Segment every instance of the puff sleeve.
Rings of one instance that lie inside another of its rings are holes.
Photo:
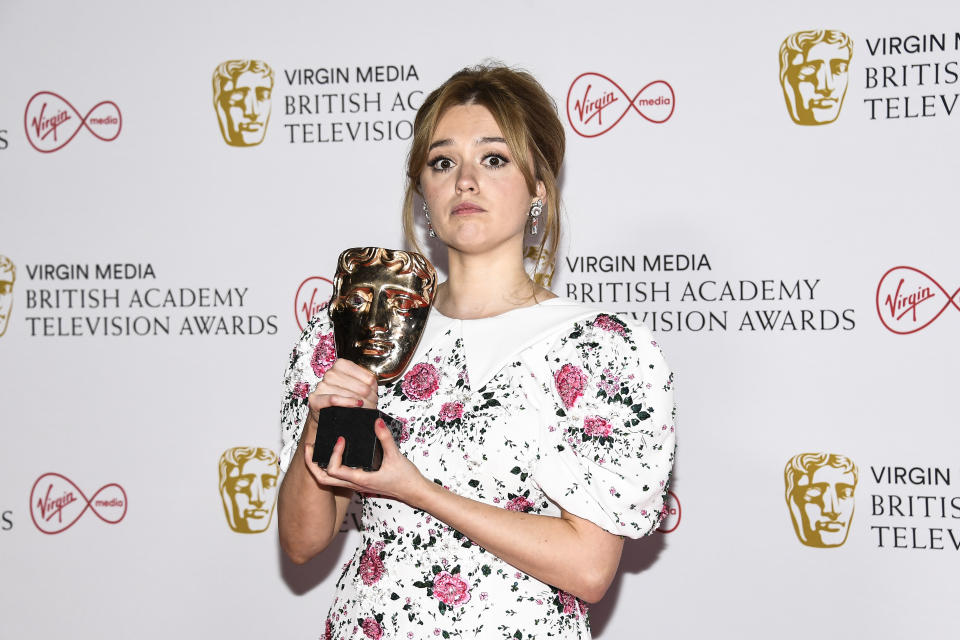
[[[658,528],[673,465],[675,448],[675,409],[673,399],[673,377],[653,337],[643,324],[628,324],[614,316],[600,314],[565,329],[547,351],[541,371],[533,374],[549,399],[540,427],[537,463],[532,476],[547,496],[568,512],[591,521],[611,533],[638,539]]]
[[[289,363],[283,378],[282,402],[280,414],[281,444],[279,463],[282,472],[286,471],[297,448],[308,410],[307,399],[325,373],[333,364],[336,358],[336,350],[332,326],[325,306],[311,318],[290,355]]]

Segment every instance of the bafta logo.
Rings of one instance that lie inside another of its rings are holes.
[[[263,141],[269,121],[271,110],[271,98],[274,81],[274,72],[267,63],[259,60],[229,60],[219,65],[213,73],[213,82],[214,106],[217,114],[222,135],[228,145],[244,147],[258,145]]]
[[[271,449],[250,447],[235,447],[224,451],[219,462],[219,490],[228,524],[233,531],[240,533],[261,533],[269,527],[277,496],[279,468],[277,455]]]
[[[551,264],[545,272],[540,272],[541,267],[549,263],[552,256],[551,252],[545,248],[541,249],[538,245],[531,245],[526,247],[524,254],[524,258],[528,263],[532,264],[535,272],[534,280],[537,285],[550,289],[554,275],[555,265]]]
[[[0,255],[0,338],[4,335],[7,329],[12,311],[13,299],[13,289],[16,277],[16,269],[14,264],[10,259],[5,256]]]
[[[786,38],[780,48],[780,81],[790,115],[795,123],[803,125],[818,125],[832,123],[839,115],[847,88],[849,63],[852,56],[852,41],[845,33],[834,30],[810,30],[795,33]]]
[[[839,454],[817,453],[803,453],[790,458],[785,469],[786,501],[788,505],[795,532],[801,542],[808,546],[820,548],[838,547],[845,543],[854,511],[854,495],[858,478],[857,466],[848,458]]]

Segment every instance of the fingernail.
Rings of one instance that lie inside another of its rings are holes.
[[[363,401],[361,400],[357,400],[357,406],[360,407],[363,405]]]

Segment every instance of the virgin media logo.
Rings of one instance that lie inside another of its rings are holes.
[[[332,294],[333,283],[329,279],[318,276],[305,278],[298,288],[295,298],[295,316],[298,326],[302,331],[311,318],[329,301]]]
[[[568,91],[566,106],[568,121],[575,132],[584,137],[596,137],[605,133],[617,125],[632,110],[649,122],[661,125],[673,116],[676,101],[674,92],[670,84],[663,80],[656,80],[645,85],[632,97],[614,81],[603,74],[588,72],[580,75],[573,81]]]
[[[887,271],[882,277],[878,285],[876,295],[876,306],[879,317],[884,326],[891,332],[903,335],[920,331],[935,321],[950,307],[960,311],[957,301],[960,287],[951,294],[929,275],[917,268],[906,266],[897,266]]]
[[[45,153],[57,151],[70,143],[83,128],[100,140],[108,142],[118,138],[122,125],[122,118],[119,108],[114,102],[107,100],[98,103],[83,115],[63,97],[53,92],[41,91],[32,96],[27,104],[24,115],[24,126],[28,142],[38,151]]]
[[[30,500],[30,513],[35,526],[44,533],[51,534],[61,533],[71,527],[89,510],[107,524],[118,524],[125,516],[127,509],[127,496],[120,484],[112,483],[102,486],[88,499],[78,487],[66,477],[58,473],[46,473],[38,478],[31,489]]]
[[[663,516],[659,528],[656,530],[661,533],[671,533],[676,530],[679,525],[681,518],[681,508],[680,503],[676,495],[672,491],[668,491],[664,501],[663,512]]]

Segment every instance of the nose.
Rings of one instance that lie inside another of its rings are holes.
[[[835,489],[831,485],[825,492],[823,498],[823,512],[825,516],[831,519],[836,519],[839,515],[839,500]]]
[[[251,504],[258,507],[263,505],[264,502],[263,497],[264,492],[261,479],[258,477],[252,481],[250,488],[250,500]]]
[[[470,192],[475,192],[478,190],[478,186],[474,167],[468,165],[460,168],[457,178],[456,187],[457,193]]]
[[[389,325],[389,319],[390,311],[388,302],[385,294],[381,294],[374,297],[370,310],[368,320],[368,327],[372,333],[386,332]]]
[[[834,81],[831,69],[829,64],[822,64],[818,70],[816,75],[817,79],[817,93],[828,96],[834,91]]]
[[[249,117],[259,115],[259,105],[254,91],[249,91],[244,98],[244,114]]]

